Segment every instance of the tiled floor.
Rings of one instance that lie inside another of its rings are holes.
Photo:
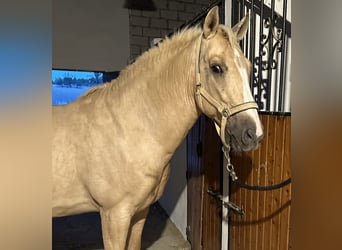
[[[103,245],[101,235],[101,227],[99,215],[98,213],[89,213],[87,214],[53,219],[53,250],[80,250],[103,249]],[[142,240],[142,249],[155,250],[186,250],[190,249],[190,245],[183,237],[176,227],[170,220],[162,208],[157,203],[151,207],[144,229]]]

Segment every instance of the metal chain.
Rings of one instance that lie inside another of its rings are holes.
[[[231,162],[229,153],[230,151],[230,146],[226,147],[223,146],[222,149],[223,152],[227,161],[226,168],[233,181],[239,180],[238,179],[238,178],[234,169],[234,167],[232,163]]]

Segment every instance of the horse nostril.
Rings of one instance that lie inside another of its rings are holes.
[[[263,132],[262,135],[257,138],[257,141],[258,143],[262,141],[264,137],[264,136]]]
[[[248,145],[252,144],[253,143],[254,143],[257,138],[256,137],[255,130],[250,128],[245,130],[244,129],[242,136],[242,140],[243,144]]]

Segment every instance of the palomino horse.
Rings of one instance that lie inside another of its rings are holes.
[[[234,150],[251,150],[256,148],[263,135],[261,123],[248,84],[250,65],[240,49],[238,42],[245,34],[249,21],[247,16],[231,29],[219,24],[218,7],[213,7],[206,17],[202,29],[198,27],[185,29],[142,55],[131,65],[121,72],[117,79],[91,90],[74,102],[67,105],[53,108],[53,150],[52,155],[53,177],[53,216],[57,217],[93,211],[100,212],[105,249],[140,249],[141,235],[150,204],[160,199],[169,176],[171,157],[201,113],[213,119],[220,128],[219,133],[224,144],[230,144]]]

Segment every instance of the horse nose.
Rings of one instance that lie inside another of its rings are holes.
[[[253,143],[256,139],[256,135],[255,130],[254,132],[252,128],[248,128],[248,129],[243,130],[242,137],[241,139],[243,144],[245,145],[249,145],[253,144]]]
[[[256,133],[256,129],[250,128],[246,129],[245,129],[242,134],[242,139],[241,139],[243,144],[247,146],[252,144],[256,144],[260,142],[263,138],[263,132],[261,135],[257,136]]]

